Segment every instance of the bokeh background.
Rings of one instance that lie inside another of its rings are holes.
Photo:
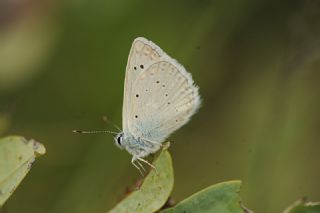
[[[114,129],[102,121],[102,116],[107,116],[121,127],[121,116],[125,67],[130,46],[135,37],[143,36],[155,42],[191,72],[203,98],[203,106],[190,123],[175,133],[170,139],[174,142],[170,148],[174,160],[175,178],[174,199],[178,201],[211,184],[240,178],[243,182],[241,194],[244,204],[256,212],[280,212],[297,199],[306,196],[311,200],[320,200],[320,24],[320,2],[314,0],[292,1],[215,0],[165,1],[135,0],[89,0],[0,0],[0,136],[16,134],[35,139],[43,143],[47,149],[47,154],[35,163],[32,170],[14,194],[6,204],[5,211],[11,213],[65,213],[105,212],[123,196],[125,189],[139,179],[139,174],[131,164],[130,155],[114,146],[112,135],[81,135],[72,133],[71,129]]]

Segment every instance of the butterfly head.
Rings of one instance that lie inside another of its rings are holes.
[[[123,146],[123,142],[124,136],[123,132],[118,133],[114,138],[115,142],[115,144],[121,149],[125,148]]]

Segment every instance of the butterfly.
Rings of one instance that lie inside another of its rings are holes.
[[[119,148],[124,149],[132,155],[131,163],[137,168],[142,175],[145,170],[141,162],[145,163],[155,169],[153,165],[144,159],[150,154],[154,153],[160,149],[165,141],[171,134],[189,121],[192,115],[196,113],[200,106],[201,101],[197,86],[194,83],[191,74],[187,72],[183,66],[169,56],[159,47],[154,43],[142,37],[138,37],[133,42],[129,55],[126,70],[124,88],[123,110],[122,126],[123,130],[114,137],[115,143]],[[86,131],[74,130],[74,132],[86,133],[107,132],[111,131]]]
[[[129,55],[126,70],[124,88],[123,111],[122,119],[123,131],[117,134],[115,138],[115,142],[120,148],[128,151],[132,156],[131,162],[140,172],[143,167],[139,161],[144,162],[153,168],[155,167],[143,158],[159,150],[165,140],[176,130],[188,122],[192,115],[199,109],[201,101],[198,88],[194,83],[191,75],[187,72],[183,66],[169,56],[154,43],[142,37],[138,37],[133,42]]]

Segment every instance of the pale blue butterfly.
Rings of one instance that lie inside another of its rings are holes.
[[[153,168],[155,167],[143,158],[157,151],[170,134],[188,122],[190,118],[197,110],[201,104],[198,88],[194,83],[190,74],[186,71],[184,67],[165,53],[154,43],[142,37],[138,37],[133,42],[129,55],[126,70],[124,90],[123,111],[123,131],[117,134],[115,138],[115,142],[117,146],[128,151],[133,156],[131,162],[142,174],[143,167],[139,161],[144,162]]]

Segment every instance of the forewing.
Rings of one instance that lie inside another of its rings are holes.
[[[129,121],[130,117],[129,118],[128,113],[131,109],[132,105],[134,105],[133,101],[136,101],[133,99],[132,101],[133,93],[133,85],[137,78],[144,70],[148,69],[151,64],[158,60],[163,56],[163,52],[158,46],[144,38],[140,37],[135,39],[132,45],[129,55],[126,69],[125,80],[124,92],[123,109],[123,131],[128,132]]]

